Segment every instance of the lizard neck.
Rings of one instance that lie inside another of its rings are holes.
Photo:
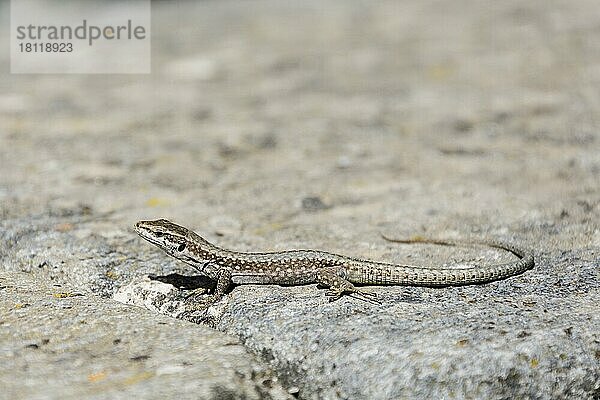
[[[187,248],[189,255],[198,261],[217,261],[217,259],[230,253],[231,252],[215,245],[194,232],[190,231],[187,236]]]

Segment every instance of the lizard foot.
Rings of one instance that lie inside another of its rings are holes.
[[[377,298],[377,293],[368,292],[357,288],[352,288],[352,290],[342,291],[330,289],[325,292],[325,294],[328,298],[330,303],[342,297],[342,295],[346,294],[349,296],[359,300],[365,301],[369,303],[378,305],[382,304]]]
[[[204,298],[211,297],[207,295],[207,290],[204,288],[196,288],[185,294],[184,297],[185,301],[202,301]]]
[[[349,293],[349,296],[357,299],[365,301],[372,304],[381,305],[381,301],[378,300],[377,295],[376,293],[361,290],[357,290],[357,291]]]
[[[347,279],[347,273],[345,269],[338,267],[321,268],[317,275],[317,283],[322,285],[329,286],[329,288],[325,293],[330,302],[337,300],[342,297],[342,295],[347,294],[351,297],[374,304],[381,304],[377,299],[377,295],[373,293],[357,288],[349,281]]]

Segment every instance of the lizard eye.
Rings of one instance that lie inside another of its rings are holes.
[[[155,236],[157,237],[161,237],[165,234],[162,232],[155,232]]]
[[[186,244],[184,243],[180,245],[179,245],[177,249],[177,251],[181,252],[185,250],[186,246]]]

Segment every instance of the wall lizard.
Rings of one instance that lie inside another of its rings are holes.
[[[376,294],[353,285],[404,285],[437,287],[479,284],[507,278],[524,272],[534,266],[533,254],[529,251],[513,245],[497,241],[469,241],[443,240],[419,238],[404,240],[391,239],[382,235],[387,241],[403,243],[428,243],[453,246],[460,245],[479,244],[506,250],[516,255],[520,260],[502,264],[446,269],[379,262],[359,259],[317,250],[292,250],[260,253],[231,251],[212,244],[191,230],[164,219],[137,222],[134,228],[141,237],[160,248],[168,254],[196,268],[199,272],[217,282],[213,295],[204,298],[207,303],[217,302],[231,284],[259,284],[299,285],[315,283],[330,288],[325,292],[330,301],[338,299],[344,294],[371,302],[378,303]]]

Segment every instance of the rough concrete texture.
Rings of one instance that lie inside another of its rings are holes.
[[[246,398],[251,399],[274,398],[284,399],[290,396],[280,388],[271,371],[263,366],[234,338],[207,328],[152,314],[92,295],[82,296],[60,284],[44,281],[22,272],[11,273],[1,272],[0,277],[3,286],[0,292],[2,319],[0,330],[1,351],[0,356],[0,380],[3,390],[1,396],[7,399],[76,398],[121,399],[134,398],[170,398],[175,393],[188,398]]]
[[[539,1],[526,2],[394,2],[249,2],[155,3],[153,7],[153,74],[146,76],[0,75],[0,293],[2,297],[0,385],[12,397],[184,397],[229,398],[292,395],[302,398],[531,398],[600,399],[600,94],[600,10],[595,1]],[[487,285],[453,288],[374,287],[384,303],[379,307],[348,298],[332,303],[315,287],[238,286],[210,310],[192,312],[184,298],[189,289],[211,285],[191,269],[138,238],[130,227],[137,219],[172,218],[224,246],[240,250],[316,248],[369,259],[443,266],[464,262],[496,263],[512,259],[508,254],[483,248],[447,248],[386,243],[378,234],[498,238],[529,246],[536,255],[536,268],[517,277]],[[0,3],[3,26],[7,26],[7,3]],[[0,61],[6,72],[7,52],[1,52]],[[58,298],[63,292],[82,296]],[[116,300],[145,308],[119,305]]]

